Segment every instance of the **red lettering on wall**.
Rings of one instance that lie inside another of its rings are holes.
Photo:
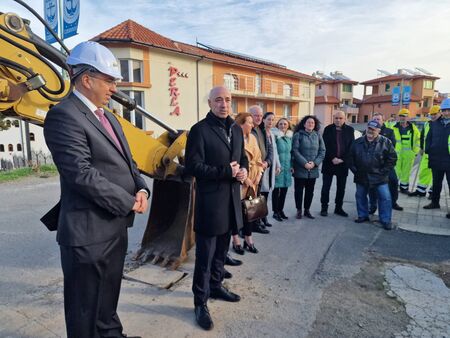
[[[188,78],[188,74],[183,72],[180,72],[176,67],[170,66],[168,70],[169,70],[169,86],[170,106],[175,108],[174,109],[170,114],[170,115],[174,115],[178,116],[181,114],[181,110],[179,106],[178,99],[180,95],[180,93],[179,89],[176,85],[176,79],[179,77]]]

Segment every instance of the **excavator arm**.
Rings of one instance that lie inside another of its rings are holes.
[[[128,109],[137,111],[167,131],[156,139],[114,112],[122,127],[129,144],[133,157],[142,173],[154,179],[151,208],[149,218],[138,255],[143,260],[151,259],[153,263],[162,263],[176,268],[187,256],[187,251],[192,247],[194,240],[192,228],[193,220],[193,191],[192,180],[183,176],[184,152],[188,132],[175,130],[136,104],[135,101],[122,92],[119,91],[111,98]],[[67,71],[66,56],[61,52],[34,34],[29,27],[29,22],[12,13],[0,14],[0,111],[3,115],[18,118],[37,125],[43,125],[48,110],[69,94],[71,88],[70,81],[64,78],[56,67],[58,66]]]

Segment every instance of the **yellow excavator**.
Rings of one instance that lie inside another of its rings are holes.
[[[150,261],[155,264],[176,268],[187,258],[187,253],[194,243],[193,227],[194,193],[192,179],[183,176],[184,152],[188,132],[175,130],[135,103],[135,101],[122,92],[119,91],[111,98],[128,109],[136,111],[166,130],[160,137],[154,138],[132,124],[113,111],[121,124],[130,146],[134,158],[140,171],[153,179],[152,198],[149,217],[139,250],[136,257],[143,262]],[[64,78],[56,67],[58,66],[67,71],[66,54],[53,47],[32,32],[28,21],[13,13],[0,13],[0,113],[5,116],[11,116],[38,125],[43,125],[47,111],[69,94],[71,89],[70,82]],[[13,0],[24,6],[38,18],[51,32],[69,55],[69,50],[39,15],[28,5],[20,0]]]

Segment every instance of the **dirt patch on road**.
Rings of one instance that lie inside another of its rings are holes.
[[[339,279],[328,286],[323,293],[320,309],[308,337],[313,338],[322,337],[326,338],[337,337],[355,338],[366,337],[392,337],[406,328],[410,318],[406,315],[404,306],[395,299],[387,297],[383,283],[384,279],[384,262],[372,257],[358,274],[348,279]]]

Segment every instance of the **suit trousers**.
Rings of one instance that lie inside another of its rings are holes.
[[[336,188],[335,205],[336,209],[342,209],[345,192],[346,183],[347,175],[336,175]],[[330,190],[333,178],[332,174],[323,173],[323,183],[321,191],[321,203],[322,207],[328,207]]]
[[[230,231],[224,234],[216,236],[207,236],[197,233],[196,234],[196,255],[192,289],[194,296],[194,302],[195,306],[207,303],[211,289],[216,289],[220,287],[223,279],[224,267],[225,261],[229,246],[230,240]]]
[[[302,210],[303,198],[303,190],[305,190],[304,201],[304,209],[308,211],[312,203],[314,193],[314,189],[316,178],[294,178],[294,186],[295,190],[294,193],[296,208],[298,210]]]
[[[127,230],[125,226],[119,236],[105,242],[80,247],[60,246],[62,268],[64,277],[64,304],[67,334],[67,338],[89,338],[122,337],[122,326],[116,311],[120,292],[125,257],[127,249]]]
[[[432,183],[433,181],[432,190],[432,202],[436,204],[439,204],[441,192],[442,190],[442,184],[445,174],[447,181],[447,183],[450,191],[450,167],[446,170],[442,170],[434,169],[432,167]]]

